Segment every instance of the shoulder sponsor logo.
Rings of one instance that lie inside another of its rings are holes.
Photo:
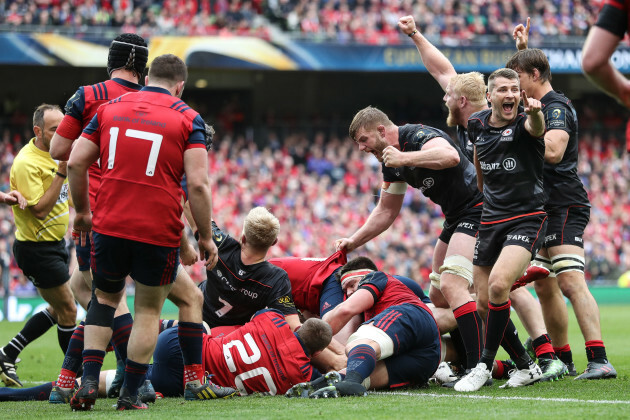
[[[561,108],[555,108],[547,114],[547,124],[549,129],[556,128],[562,128],[566,127],[566,114],[565,109]]]
[[[516,162],[514,158],[506,158],[502,163],[503,168],[508,171],[511,171],[515,169],[516,167]]]
[[[513,132],[513,130],[511,129],[507,129],[502,132],[502,136],[506,137],[511,135]]]

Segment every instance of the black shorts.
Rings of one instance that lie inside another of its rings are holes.
[[[465,234],[472,237],[476,237],[478,230],[483,208],[482,203],[467,210],[465,214],[452,222],[446,220],[443,225],[443,229],[438,238],[445,243],[449,243],[452,236],[456,232]]]
[[[60,286],[69,280],[69,255],[66,248],[64,238],[60,241],[39,242],[21,241],[15,240],[13,246],[13,253],[17,264],[24,274],[37,288],[48,289]]]
[[[94,284],[98,289],[110,293],[116,293],[124,289],[126,276],[130,275],[136,281],[147,286],[161,286],[173,283],[175,280],[179,263],[179,247],[170,247],[154,245],[128,239],[120,238],[93,232],[92,245],[91,266]]]
[[[568,206],[570,207],[550,209],[547,211],[548,217],[548,221],[544,243],[544,247],[548,248],[563,245],[574,245],[584,248],[583,235],[586,227],[590,219],[590,208],[586,206]]]
[[[473,264],[479,266],[489,266],[494,265],[504,247],[510,245],[517,245],[525,248],[529,250],[533,259],[542,246],[544,238],[544,234],[547,222],[547,215],[544,213],[529,216],[525,216],[494,223],[488,222],[480,224],[479,232],[475,246]]]

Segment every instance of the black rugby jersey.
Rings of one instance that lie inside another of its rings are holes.
[[[474,162],[474,145],[469,141],[467,130],[464,126],[458,125],[456,129],[457,138],[460,150],[462,151],[465,156],[470,162]]]
[[[479,162],[483,173],[484,191],[484,207],[481,221],[497,221],[516,216],[542,211],[544,206],[543,175],[543,166],[545,146],[543,137],[537,138],[530,135],[525,128],[527,114],[521,113],[508,125],[501,127],[493,127],[489,125],[489,119],[492,109],[471,114],[467,127],[470,140],[475,145]]]
[[[241,325],[249,321],[253,314],[262,309],[267,308],[276,309],[286,315],[298,314],[291,295],[291,286],[287,273],[283,270],[266,261],[250,265],[243,264],[241,257],[241,246],[239,242],[218,228],[216,224],[212,221],[213,239],[218,249],[218,262],[212,270],[207,270],[207,279],[204,292],[203,320],[208,323],[210,327],[236,325]]]
[[[541,98],[542,107],[547,131],[556,129],[565,131],[570,135],[563,158],[558,164],[544,163],[544,187],[546,198],[546,209],[573,205],[590,206],[588,195],[577,173],[578,155],[578,123],[576,111],[568,98],[559,91],[550,91]]]
[[[446,133],[438,129],[420,124],[407,124],[399,128],[399,142],[400,150],[404,152],[420,151],[427,141],[439,137],[446,139],[459,153],[460,161],[455,167],[439,170],[407,166],[396,168],[389,168],[382,164],[382,170],[384,182],[390,182],[403,181],[415,188],[419,189],[424,195],[440,206],[447,220],[456,220],[462,212],[482,202],[483,198],[477,187],[476,180],[476,174],[474,166],[463,154],[460,149]]]

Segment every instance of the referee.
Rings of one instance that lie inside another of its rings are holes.
[[[69,276],[68,257],[64,237],[68,229],[69,217],[68,184],[66,180],[66,162],[56,163],[49,154],[50,141],[64,115],[57,105],[41,104],[35,111],[33,117],[33,128],[35,135],[20,151],[15,158],[10,172],[10,189],[19,191],[27,201],[27,206],[24,210],[18,206],[13,207],[14,218],[16,227],[16,239],[13,246],[13,251],[16,262],[27,278],[36,286],[39,293],[49,305],[46,309],[32,316],[21,331],[0,351],[0,377],[7,386],[22,386],[15,369],[16,358],[25,346],[42,335],[54,324],[58,324],[58,338],[61,349],[65,352],[76,324],[76,305],[68,282]]]

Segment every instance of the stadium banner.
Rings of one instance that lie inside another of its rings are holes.
[[[223,69],[298,70],[372,72],[427,72],[414,45],[365,45],[291,40],[285,37],[275,37],[270,41],[253,37],[214,36],[196,37],[172,36],[157,36],[149,39],[150,58],[166,53],[172,53],[180,57],[192,68]],[[26,34],[4,33],[0,35],[0,65],[11,64],[46,66],[106,67],[109,39],[80,39],[54,34]],[[482,47],[476,46],[439,47],[458,72],[478,71],[488,73],[504,66],[507,60],[515,51],[511,44]],[[552,71],[560,74],[581,73],[581,47],[548,48],[542,47],[549,59]],[[613,54],[612,61],[622,73],[630,73],[630,48],[619,48]]]
[[[0,322],[6,319],[10,322],[23,322],[34,314],[46,308],[48,305],[40,296],[30,297],[22,297],[8,296],[7,312],[4,311],[4,305],[7,299],[0,299]],[[630,305],[630,288],[610,287],[593,287],[589,289],[599,305]],[[162,312],[162,318],[167,319],[177,319],[178,313],[178,308],[171,301],[167,300],[164,304]],[[77,321],[85,319],[85,311],[81,307],[77,305]],[[133,314],[134,301],[132,296],[127,296],[127,304]],[[531,287],[527,289],[535,296],[537,295]],[[570,305],[568,299],[566,304]]]

